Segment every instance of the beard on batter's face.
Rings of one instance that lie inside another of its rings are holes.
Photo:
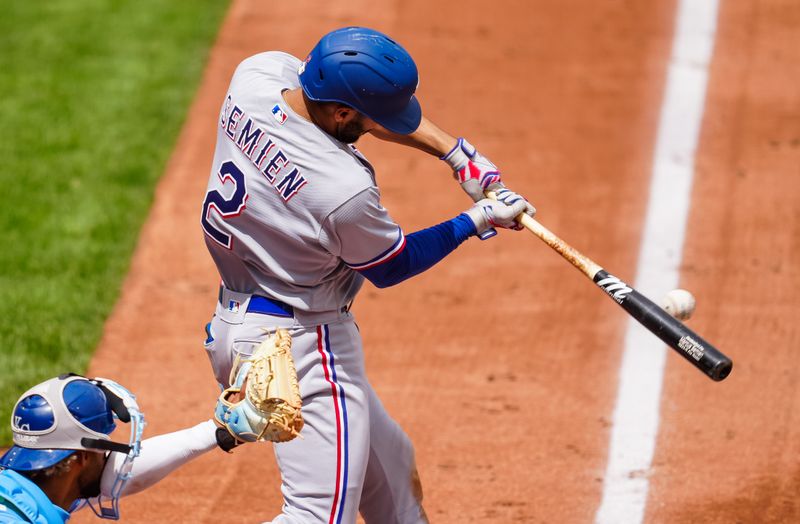
[[[335,130],[334,137],[341,142],[349,144],[355,143],[363,134],[367,132],[364,126],[364,116],[359,115],[348,122],[338,122]]]

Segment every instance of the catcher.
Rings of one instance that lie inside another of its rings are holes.
[[[187,462],[217,447],[229,452],[236,443],[228,433],[209,420],[190,428],[142,440],[145,419],[132,393],[112,380],[99,378],[91,379],[72,374],[65,374],[36,385],[24,393],[15,405],[11,422],[14,444],[0,459],[0,523],[65,523],[73,512],[88,505],[100,518],[119,519],[119,497],[136,493],[151,486]],[[127,423],[130,431],[127,443],[113,441],[110,436],[119,422]]]

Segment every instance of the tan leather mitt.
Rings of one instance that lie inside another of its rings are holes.
[[[298,435],[304,424],[301,414],[302,403],[296,371],[291,353],[291,337],[286,329],[278,329],[263,342],[252,355],[241,360],[238,365],[234,365],[235,379],[231,381],[232,385],[220,395],[215,413],[215,419],[219,425],[226,428],[238,441],[247,442],[262,441],[283,442],[291,440]],[[244,398],[235,403],[228,399],[240,395],[244,386]]]

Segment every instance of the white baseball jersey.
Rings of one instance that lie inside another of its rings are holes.
[[[405,241],[402,231],[383,208],[371,165],[355,148],[339,141],[294,112],[283,99],[282,91],[299,87],[298,70],[302,61],[282,52],[267,52],[245,59],[235,71],[219,117],[215,155],[202,213],[206,243],[227,289],[239,292],[265,295],[285,302],[300,310],[323,311],[337,309],[351,301],[363,282],[363,277],[353,270],[366,268],[386,260],[401,250]]]
[[[242,62],[235,72],[219,118],[215,158],[201,216],[206,242],[225,284],[206,332],[205,347],[219,385],[226,388],[237,355],[249,355],[272,328],[288,328],[303,402],[303,437],[274,446],[282,482],[283,508],[272,523],[320,522],[354,522],[360,511],[366,522],[427,523],[421,504],[413,450],[409,438],[389,416],[366,378],[360,334],[351,312],[340,307],[352,301],[364,279],[356,270],[383,262],[401,250],[406,242],[402,232],[381,205],[372,167],[354,148],[337,140],[291,110],[282,97],[282,91],[299,87],[299,60],[284,53],[272,52],[257,55]],[[252,301],[252,294],[264,295],[286,302],[295,308],[291,318],[228,305]]]

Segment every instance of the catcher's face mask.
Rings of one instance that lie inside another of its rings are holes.
[[[25,392],[15,406],[12,418],[12,427],[14,446],[0,458],[0,467],[20,471],[33,471],[50,467],[79,450],[110,453],[115,451],[127,455],[118,473],[109,496],[100,495],[94,502],[79,498],[70,510],[74,511],[88,502],[98,517],[119,519],[118,500],[124,486],[130,477],[134,458],[139,455],[141,438],[145,422],[132,393],[114,381],[101,378],[90,379],[70,374],[60,376],[37,385]],[[116,427],[115,419],[132,425],[128,444],[111,441],[110,435]]]

